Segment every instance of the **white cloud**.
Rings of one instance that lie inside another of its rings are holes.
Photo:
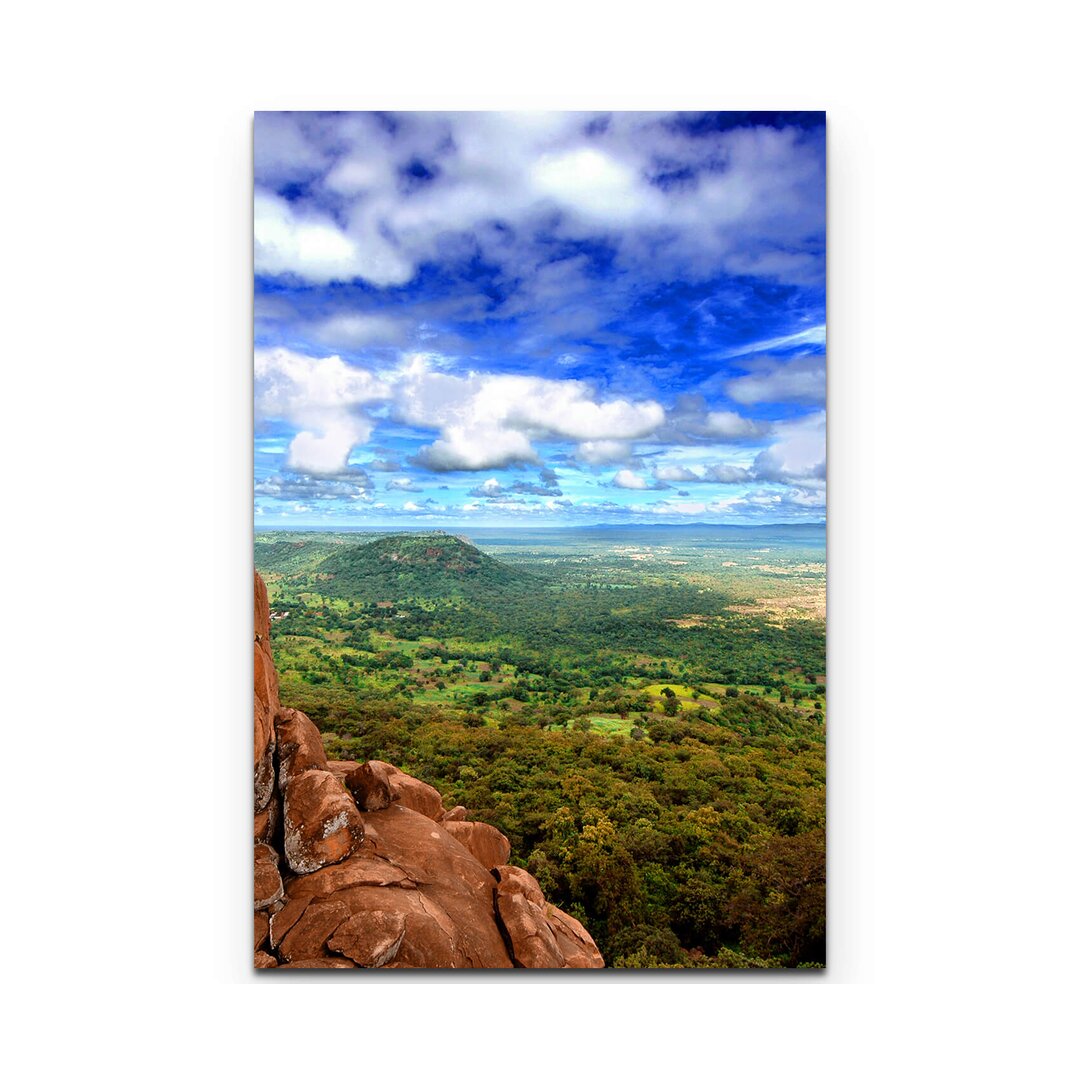
[[[701,475],[687,467],[676,465],[659,466],[653,471],[657,480],[672,483],[699,482],[703,479]]]
[[[532,439],[562,440],[593,444],[597,442],[624,442],[651,434],[660,427],[664,418],[663,408],[655,401],[633,402],[621,398],[599,403],[591,386],[576,380],[556,380],[529,376],[470,373],[464,377],[432,371],[426,358],[415,357],[406,366],[394,400],[397,417],[416,426],[441,429],[442,437],[417,455],[417,461],[430,468],[473,470],[500,467],[513,462],[538,462]]]
[[[632,471],[628,469],[622,469],[617,472],[613,478],[613,482],[614,486],[625,489],[640,490],[646,490],[650,486],[647,480]]]
[[[371,436],[372,422],[361,407],[388,398],[391,389],[368,371],[347,364],[339,357],[313,358],[282,348],[256,351],[254,363],[256,419],[282,418],[300,429],[289,445],[288,467],[297,472],[319,475],[327,475],[345,471],[351,449]]]
[[[628,219],[650,210],[654,216],[659,212],[662,200],[659,194],[652,195],[649,185],[629,167],[608,155],[589,146],[555,153],[542,155],[530,171],[535,190],[539,195],[553,198],[558,204],[587,218],[601,222],[617,221],[625,225]]]
[[[722,464],[716,464],[707,468],[703,479],[710,482],[719,483],[736,483],[745,482],[752,479],[752,472],[748,469],[741,466]]]
[[[393,117],[394,132],[370,114],[289,114],[259,122],[256,139],[258,182],[280,187],[286,182],[306,180],[303,198],[283,207],[265,204],[259,217],[262,234],[257,264],[267,273],[294,272],[313,281],[343,280],[355,275],[378,285],[404,283],[422,262],[451,251],[476,252],[513,272],[535,264],[542,236],[575,239],[603,234],[613,243],[620,267],[633,267],[660,280],[705,278],[722,269],[792,281],[820,280],[822,258],[792,250],[802,238],[820,236],[824,200],[822,135],[770,127],[738,128],[703,139],[680,130],[664,114],[402,113]],[[648,178],[682,172],[693,179],[659,187]],[[429,179],[412,184],[407,168],[422,161]]]
[[[739,466],[724,464],[711,464],[699,472],[685,466],[677,465],[658,466],[654,471],[657,480],[668,483],[738,483],[753,480],[753,474],[749,469]]]
[[[256,483],[254,491],[256,495],[276,499],[303,499],[364,501],[370,499],[369,491],[372,486],[370,477],[361,469],[353,469],[348,474],[332,479],[323,479],[309,475],[291,474],[276,474]]]
[[[412,278],[413,266],[377,229],[363,229],[350,233],[338,227],[332,219],[316,211],[298,212],[285,200],[266,192],[256,192],[254,204],[254,260],[256,273],[271,274],[293,273],[310,281],[322,284],[361,277],[379,286],[403,284]]]
[[[579,444],[574,456],[578,460],[590,465],[601,465],[628,462],[633,454],[632,444],[626,441],[609,439],[607,440],[587,440]]]
[[[370,433],[371,425],[364,421],[343,416],[337,419],[327,419],[320,434],[309,431],[299,431],[290,444],[287,465],[291,470],[312,475],[334,475],[345,471],[350,452],[355,445],[366,440]]]
[[[766,357],[753,363],[748,374],[729,380],[726,385],[727,394],[737,403],[751,405],[763,402],[790,401],[824,404],[826,396],[826,368],[823,354],[796,358],[785,362]]]
[[[732,411],[714,411],[707,414],[704,427],[706,433],[723,440],[733,440],[759,437],[768,430],[768,425],[742,416]]]
[[[327,319],[313,327],[313,333],[316,339],[333,347],[350,348],[360,348],[370,345],[391,345],[403,342],[406,336],[406,328],[396,320],[382,315],[362,314],[342,314]]]
[[[539,463],[539,457],[526,436],[519,431],[505,430],[494,424],[476,424],[472,425],[452,425],[444,429],[443,437],[418,452],[413,460],[419,465],[434,471],[476,471],[494,468],[501,468],[514,463]]]
[[[701,393],[684,393],[677,396],[674,404],[667,414],[662,441],[673,443],[718,442],[742,442],[760,440],[769,434],[772,425],[767,421],[760,421],[745,417],[732,410],[721,410],[709,411],[706,398]]]
[[[823,410],[799,419],[775,424],[776,441],[758,455],[754,462],[753,471],[757,479],[788,483],[794,481],[823,482],[825,478],[826,454],[826,418]]]
[[[824,345],[826,340],[826,326],[822,324],[793,334],[751,343],[729,350],[722,355],[726,358],[732,358],[802,345]]]

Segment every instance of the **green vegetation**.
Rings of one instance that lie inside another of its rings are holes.
[[[536,875],[550,900],[582,918],[612,966],[777,966],[824,962],[824,831],[825,781],[823,565],[811,538],[718,542],[715,536],[681,532],[675,541],[642,543],[627,529],[592,536],[563,531],[495,535],[480,549],[462,538],[439,534],[259,534],[255,562],[267,580],[274,612],[273,637],[283,699],[318,722],[332,756],[391,759],[509,835],[515,860]]]

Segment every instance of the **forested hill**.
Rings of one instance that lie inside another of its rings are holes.
[[[458,537],[440,533],[391,535],[353,546],[339,547],[318,565],[318,574],[327,576],[322,587],[324,594],[361,600],[397,602],[408,597],[439,598],[459,597],[478,598],[484,595],[528,586],[531,576],[482,552],[471,543]]]

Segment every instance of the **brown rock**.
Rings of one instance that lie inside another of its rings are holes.
[[[406,916],[398,912],[371,910],[362,914],[352,916],[340,925],[328,942],[329,948],[346,956],[362,967],[377,968],[395,960],[406,932]]]
[[[506,863],[510,855],[511,846],[508,838],[498,830],[485,823],[444,819],[440,823],[452,836],[465,846],[484,867],[489,870]]]
[[[532,903],[538,906],[544,906],[546,902],[538,882],[529,872],[520,867],[509,865],[501,865],[494,868],[494,873],[503,892],[520,892]]]
[[[355,761],[328,760],[326,768],[341,780],[344,781],[350,772],[351,772],[357,767],[359,763]]]
[[[271,915],[269,931],[271,948],[276,950],[287,933],[296,923],[303,914],[310,902],[310,898],[290,898],[283,908]]]
[[[330,896],[342,890],[363,885],[416,889],[416,884],[410,880],[406,872],[385,859],[376,856],[372,847],[362,845],[354,855],[341,862],[293,879],[286,888],[289,899],[321,898]]]
[[[377,769],[368,761],[354,768],[345,778],[346,785],[352,793],[359,809],[363,811],[374,811],[384,809],[389,806],[393,800],[393,793],[385,770]]]
[[[359,885],[334,892],[330,897],[347,905],[353,916],[370,912],[397,913],[406,917],[406,932],[393,965],[401,967],[460,968],[505,968],[513,965],[494,915],[494,879],[475,857],[438,824],[398,803],[384,810],[364,814],[365,840],[355,859],[377,858],[403,872],[414,887],[409,889],[404,881],[395,887]],[[297,881],[290,883],[290,890],[304,886]]]
[[[591,937],[580,922],[546,902],[536,879],[519,867],[500,866],[493,871],[497,879],[496,906],[500,920],[510,940],[515,965],[528,968],[600,968],[605,964]]]
[[[554,934],[557,945],[564,959],[565,966],[569,968],[601,968],[605,966],[603,958],[590,935],[578,920],[552,905],[548,905],[546,914],[548,923]]]
[[[281,803],[277,795],[273,794],[263,809],[254,814],[254,843],[270,843],[280,816]]]
[[[565,964],[554,934],[545,917],[544,906],[533,901],[528,892],[512,879],[500,881],[496,895],[496,906],[500,920],[510,940],[514,966],[529,968],[563,968]]]
[[[256,572],[254,582],[254,761],[256,775],[256,810],[261,809],[266,799],[260,791],[260,774],[264,784],[269,755],[268,750],[274,741],[273,718],[279,706],[278,693],[278,677],[273,663],[269,635],[269,604],[265,586],[260,576]]]
[[[266,736],[265,746],[260,757],[256,757],[253,778],[254,811],[258,812],[265,808],[274,791],[275,781],[273,762],[274,743],[272,733]],[[258,728],[258,715],[256,715],[256,742],[261,738]]]
[[[357,968],[356,964],[342,956],[308,959],[279,965],[279,969],[312,969]]]
[[[289,866],[295,873],[306,874],[346,858],[358,846],[364,835],[363,821],[353,800],[340,781],[329,772],[318,769],[309,769],[292,778],[284,790],[284,850]]]
[[[268,844],[259,844],[254,846],[254,907],[256,911],[264,910],[276,901],[282,898],[284,891],[282,879],[278,867],[278,855]]]
[[[400,799],[402,805],[435,821],[443,817],[443,797],[432,786],[398,769],[394,769],[387,778],[390,784],[390,789],[395,799]],[[369,761],[369,765],[386,765],[386,761]]]
[[[259,573],[254,571],[254,607],[253,628],[256,639],[268,640],[270,631],[270,610],[267,590],[264,582]]]
[[[275,968],[279,966],[277,959],[267,952],[259,950],[254,953],[254,968],[261,969]]]
[[[269,933],[270,916],[264,911],[256,911],[254,914],[254,949],[259,950],[267,940]]]
[[[290,962],[324,957],[327,955],[325,946],[328,939],[342,922],[349,918],[350,913],[347,907],[340,902],[330,901],[308,907],[284,937],[278,949],[280,959]]]
[[[444,812],[442,816],[438,819],[441,824],[452,821],[465,821],[468,816],[468,811],[464,806],[456,805],[456,806]]]
[[[285,792],[293,778],[310,769],[328,771],[328,764],[320,732],[313,722],[302,712],[289,708],[281,708],[278,713],[275,723],[278,752],[278,786],[280,791]]]

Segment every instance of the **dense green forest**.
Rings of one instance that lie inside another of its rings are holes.
[[[616,548],[611,538],[544,541],[547,547],[502,550],[495,559],[463,539],[437,534],[360,538],[278,534],[256,538],[256,564],[266,577],[275,613],[273,638],[283,700],[306,711],[320,727],[332,757],[387,759],[439,788],[448,806],[459,802],[509,836],[515,860],[535,874],[550,900],[581,918],[613,966],[791,966],[825,962],[825,666],[823,621],[785,606],[815,588],[815,553],[804,550],[692,548]],[[778,602],[771,608],[747,604],[758,593]]]

